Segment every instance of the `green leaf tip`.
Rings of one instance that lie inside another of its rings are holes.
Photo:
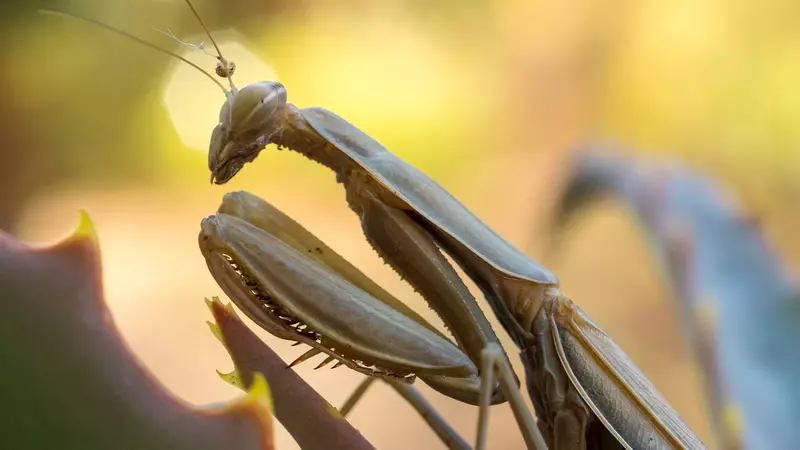
[[[77,227],[73,232],[69,239],[74,240],[86,239],[93,243],[97,247],[99,242],[94,224],[86,210],[80,210],[79,215],[80,213],[79,223]]]
[[[241,390],[247,392],[247,389],[242,382],[241,377],[237,370],[233,370],[232,372],[226,374],[217,370],[218,376],[225,382],[236,388]]]
[[[274,410],[271,392],[268,384],[264,376],[259,372],[253,373],[253,380],[248,390],[248,400],[265,406],[272,415]]]
[[[213,315],[213,305],[217,304],[227,313],[231,315],[236,318],[239,318],[231,301],[226,304],[222,303],[218,296],[214,296],[210,299],[206,298],[204,299],[207,306]]]
[[[222,380],[230,385],[247,393],[247,396],[238,404],[255,404],[266,407],[271,415],[274,411],[273,400],[269,386],[264,376],[259,372],[253,373],[253,379],[249,388],[245,386],[238,371],[234,370],[229,373],[224,373],[217,370],[217,374]]]
[[[274,405],[270,390],[266,380],[262,374],[257,372],[253,374],[253,380],[249,388],[244,388],[237,370],[228,374],[224,374],[217,371],[220,377],[227,382],[246,392],[245,396],[229,404],[225,409],[228,411],[242,411],[255,416],[263,431],[262,449],[267,450],[274,450],[273,433],[273,429]]]
[[[224,346],[225,344],[223,336],[221,331],[217,323],[210,321],[206,322],[213,336]]]
[[[229,302],[228,304],[223,305],[227,313],[229,313],[232,317],[239,318],[234,307],[233,308],[233,304]]]
[[[345,420],[345,417],[341,414],[340,410],[329,403],[328,404],[328,411],[334,418],[342,420]]]

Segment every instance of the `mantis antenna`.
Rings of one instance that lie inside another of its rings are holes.
[[[68,12],[45,9],[39,9],[39,13],[56,15],[81,20],[103,28],[107,30],[125,37],[164,54],[171,56],[187,64],[202,73],[217,85],[224,93],[229,98],[232,94],[216,79],[209,73],[204,70],[198,65],[179,55],[157,46],[125,31],[119,29],[96,20]],[[217,58],[227,67],[232,63],[224,59],[221,55]],[[229,73],[226,75],[235,94],[235,88],[233,84]],[[214,43],[215,48],[218,46]]]
[[[221,76],[227,78],[229,82],[232,94],[236,94],[237,90],[232,80],[232,75],[236,65],[231,61],[224,58],[220,49],[209,30],[204,23],[199,14],[194,7],[190,0],[185,0],[186,4],[187,4],[212,43],[217,53],[217,59],[221,64],[221,68],[218,64],[216,73]]]

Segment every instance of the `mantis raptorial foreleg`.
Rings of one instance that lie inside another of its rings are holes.
[[[473,361],[480,361],[483,349],[491,342],[500,342],[467,287],[441,253],[432,237],[404,212],[388,205],[372,194],[366,194],[357,200],[351,200],[351,205],[358,205],[364,232],[368,240],[384,259],[408,282],[416,289],[443,320],[447,328],[452,331],[459,345]],[[479,385],[475,384],[474,391],[461,388],[457,390],[433,387],[447,395],[472,404],[477,404]],[[498,393],[492,397],[492,404],[502,399]]]
[[[415,314],[406,314],[407,308],[371,282],[360,272],[294,221],[264,201],[244,192],[227,194],[217,214],[203,221],[199,244],[212,273],[222,288],[247,315],[264,329],[279,337],[305,343],[314,348],[299,359],[300,361],[325,352],[328,361],[336,361],[362,373],[383,378],[396,387],[398,382],[410,382],[417,376],[434,388],[451,397],[478,405],[480,391],[492,394],[496,385],[481,384],[477,369],[469,358]],[[436,251],[423,231],[404,221],[381,220],[373,223],[386,225],[376,235],[387,232],[399,243],[413,251]],[[505,395],[515,394],[512,405],[526,432],[537,433],[521,399],[506,357],[498,345],[494,344],[490,368],[498,358],[509,368],[502,373],[501,386]],[[434,429],[454,445],[459,444],[442,427],[443,420],[430,408],[423,414]],[[453,270],[439,253],[440,262],[430,254],[426,260],[430,265],[413,265],[431,270],[433,274],[445,274]],[[497,401],[497,395],[490,395],[483,408]],[[439,295],[452,295],[450,289],[440,288]],[[526,441],[535,442],[535,437],[526,436]],[[425,407],[423,403],[416,402],[414,407]],[[454,276],[449,283],[462,280]],[[435,285],[435,276],[429,280]]]

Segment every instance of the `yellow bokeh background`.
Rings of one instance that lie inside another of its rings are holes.
[[[497,232],[560,275],[564,292],[577,301],[627,352],[704,441],[714,446],[698,371],[683,335],[668,285],[660,278],[651,253],[624,209],[610,204],[592,211],[572,233],[557,259],[542,260],[548,215],[571,150],[588,139],[612,140],[644,155],[670,155],[719,180],[761,216],[765,231],[791,262],[800,257],[800,243],[792,234],[800,220],[793,207],[798,197],[800,126],[800,5],[787,0],[546,2],[525,0],[420,2],[411,0],[284,2],[198,0],[195,4],[237,67],[237,84],[276,79],[288,88],[289,101],[301,107],[321,106],[338,113],[440,183]],[[348,209],[334,174],[298,155],[270,147],[226,186],[209,186],[206,147],[224,97],[211,82],[185,65],[90,25],[58,17],[24,14],[6,29],[3,80],[10,88],[0,114],[5,119],[7,177],[0,198],[3,226],[24,241],[47,244],[67,235],[83,208],[93,217],[101,243],[106,297],[118,328],[142,361],[177,396],[195,405],[226,401],[240,394],[219,380],[214,370],[229,371],[231,363],[204,323],[210,317],[202,298],[223,294],[208,273],[196,243],[200,220],[214,212],[224,192],[246,189],[276,205],[434,323],[441,324],[421,299],[382,263],[363,238],[357,217]],[[180,53],[211,71],[216,61],[155,31],[169,29],[183,40],[211,47],[182,1],[52,2],[53,7],[90,16]],[[378,449],[441,448],[434,435],[400,398],[381,384],[354,411],[350,420]],[[334,405],[340,405],[361,378],[347,369],[314,371],[308,362],[297,370]],[[442,397],[419,383],[424,393],[470,442],[475,434],[476,409]],[[507,405],[493,406],[489,448],[524,448]],[[286,361],[303,352],[260,332]],[[284,432],[277,448],[297,448]]]

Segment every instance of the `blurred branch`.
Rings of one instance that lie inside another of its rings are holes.
[[[789,448],[800,440],[800,429],[793,424],[800,415],[800,346],[800,296],[789,269],[766,243],[756,220],[737,207],[737,202],[712,182],[676,164],[657,164],[625,158],[607,147],[577,154],[568,181],[557,203],[554,224],[554,248],[575,215],[603,197],[609,196],[622,202],[631,209],[643,227],[674,291],[684,318],[684,324],[703,371],[719,443],[722,448]]]
[[[219,299],[210,303],[212,312],[221,333],[223,342],[233,361],[240,378],[244,386],[250,386],[255,373],[263,373],[273,389],[272,394],[275,401],[275,415],[302,448],[306,450],[347,449],[375,449],[332,405],[325,400],[298,375],[236,316],[232,308],[223,306]]]

